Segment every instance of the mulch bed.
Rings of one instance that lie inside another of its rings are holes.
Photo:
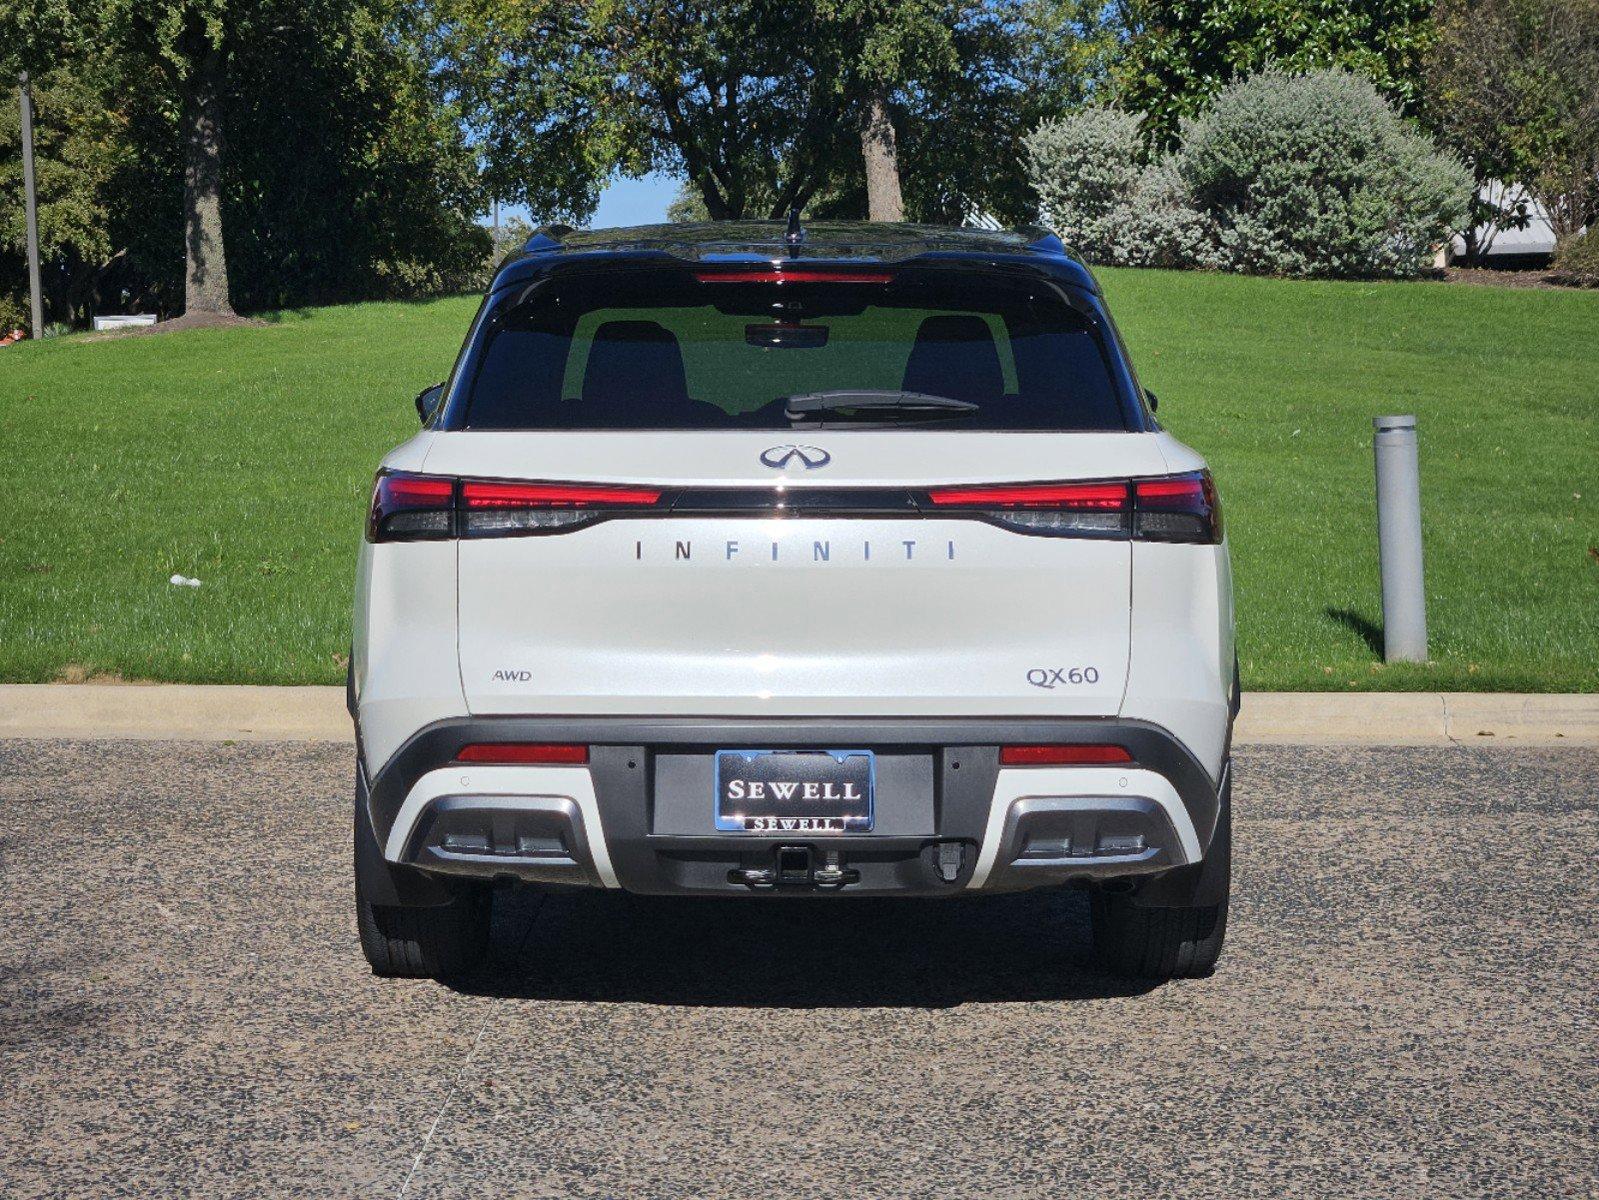
[[[1555,290],[1584,290],[1561,282],[1546,269],[1530,269],[1526,270],[1448,267],[1436,273],[1436,277],[1448,282],[1485,286]]]

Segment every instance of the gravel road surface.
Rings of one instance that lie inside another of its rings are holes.
[[[1599,1195],[1599,759],[1595,750],[1255,749],[1239,754],[1233,928],[1216,976],[1149,989],[1108,979],[1088,962],[1085,900],[1068,893],[929,903],[645,901],[617,895],[505,896],[497,903],[493,964],[465,988],[371,978],[356,946],[348,876],[350,762],[341,747],[309,745],[0,741],[0,1197],[748,1197],[1539,1197]]]

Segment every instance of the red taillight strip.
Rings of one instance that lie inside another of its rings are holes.
[[[448,477],[384,471],[376,477],[368,513],[366,536],[372,542],[399,540],[436,540],[450,537],[452,533],[455,479]]]
[[[657,503],[662,495],[661,489],[621,486],[506,483],[468,480],[462,484],[462,504],[469,509],[516,508],[575,508],[618,505],[649,506]]]
[[[380,478],[379,485],[384,491],[387,498],[407,506],[448,504],[453,496],[454,482],[452,478],[404,474],[391,474]]]
[[[1076,509],[1103,511],[1121,511],[1127,509],[1129,501],[1127,483],[1109,483],[1022,485],[965,487],[939,487],[929,490],[928,497],[933,505],[987,508],[1010,507]]]
[[[1101,744],[1044,744],[1040,745],[1009,745],[1000,749],[1000,763],[1004,766],[1096,765],[1131,763],[1133,759],[1129,751],[1122,746]]]
[[[1137,480],[1134,485],[1137,499],[1141,501],[1150,500],[1205,500],[1204,480],[1196,475],[1169,478]]]
[[[844,489],[856,498],[848,505],[830,504],[836,515],[881,511],[886,515],[930,514],[977,519],[1025,534],[1201,544],[1222,542],[1221,508],[1208,470],[1167,477],[1077,482],[941,485],[918,491]],[[736,509],[756,508],[739,489],[467,479],[388,472],[378,475],[368,522],[369,541],[394,541],[527,535],[573,531],[613,517],[716,511],[719,496],[739,497]],[[818,507],[835,489],[818,488],[808,492]],[[771,508],[799,507],[774,491]]]
[[[784,269],[781,265],[775,265],[753,269],[709,270],[695,272],[696,281],[703,283],[761,283],[824,282],[858,284],[886,284],[893,281],[893,272],[839,269],[795,268]]]
[[[589,750],[587,745],[577,744],[515,743],[474,743],[462,747],[455,756],[456,761],[464,763],[512,765],[579,765],[588,763]]]

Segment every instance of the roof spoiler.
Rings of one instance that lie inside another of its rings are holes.
[[[546,252],[561,248],[563,238],[575,231],[572,226],[556,223],[542,226],[535,230],[524,245],[523,250],[525,254]]]
[[[1018,231],[1028,239],[1027,249],[1036,252],[1063,256],[1067,254],[1067,249],[1057,233],[1047,227],[1032,225],[1023,228]]]

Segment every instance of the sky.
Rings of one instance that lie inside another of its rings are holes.
[[[665,221],[667,207],[677,194],[679,185],[677,180],[663,174],[651,174],[639,179],[618,179],[602,192],[597,211],[589,224],[595,228],[661,223]],[[518,216],[534,225],[526,208],[508,206],[502,209],[502,219]]]
[[[662,174],[652,174],[638,180],[618,179],[602,193],[598,208],[591,224],[595,227],[624,226],[665,222],[667,207],[676,196],[679,186],[678,181]]]

